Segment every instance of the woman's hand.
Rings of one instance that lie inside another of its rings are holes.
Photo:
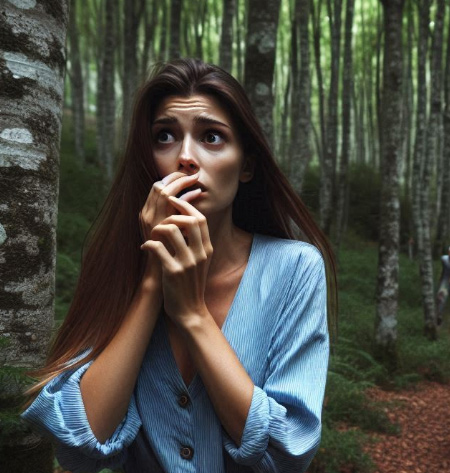
[[[175,213],[174,205],[169,201],[169,197],[178,195],[182,190],[195,184],[198,179],[198,173],[191,175],[187,175],[181,172],[174,172],[163,179],[154,183],[148,196],[143,208],[139,214],[139,221],[141,233],[144,242],[150,239],[152,231],[159,223],[169,216]],[[143,279],[143,284],[153,287],[161,285],[161,266],[159,260],[150,253],[147,253],[147,257],[146,268]],[[195,197],[195,191],[187,193],[185,198]]]
[[[206,217],[189,203],[184,200],[173,197],[167,197],[170,203],[181,215],[170,215],[153,228],[151,232],[151,238],[144,243],[141,248],[147,250],[158,258],[161,264],[164,306],[166,312],[176,324],[185,328],[194,318],[208,314],[204,298],[206,281],[210,260],[213,250],[210,240]]]

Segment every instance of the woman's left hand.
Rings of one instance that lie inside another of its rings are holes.
[[[169,197],[170,203],[181,213],[177,215],[171,215],[154,227],[151,233],[151,239],[145,242],[140,248],[150,251],[158,257],[162,266],[162,276],[164,307],[167,314],[176,324],[185,327],[194,319],[208,313],[206,307],[204,296],[207,276],[210,261],[213,250],[210,240],[206,217],[188,202],[174,197]]]

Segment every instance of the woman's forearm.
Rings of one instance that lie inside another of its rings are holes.
[[[185,336],[192,359],[206,389],[216,412],[224,428],[239,447],[253,396],[254,385],[238,358],[211,315],[204,317],[193,317],[181,330]]]
[[[141,286],[136,293],[120,329],[109,344],[96,359],[86,372],[81,381],[81,394],[89,423],[94,434],[102,444],[110,437],[122,420],[126,413],[141,365],[161,307],[161,292],[159,288],[145,288]]]

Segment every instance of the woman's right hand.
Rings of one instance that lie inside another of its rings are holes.
[[[169,197],[178,195],[182,190],[194,185],[197,182],[199,174],[197,173],[190,175],[180,172],[175,172],[168,175],[161,180],[154,183],[143,207],[139,214],[139,222],[143,243],[150,239],[151,232],[156,225],[171,215],[178,213],[170,202]],[[161,265],[160,260],[146,251],[146,267],[142,282],[144,286],[149,286],[149,288],[161,287]]]

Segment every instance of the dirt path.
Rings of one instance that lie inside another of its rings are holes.
[[[372,399],[392,403],[386,408],[389,419],[401,427],[401,432],[399,436],[378,434],[372,436],[379,441],[367,447],[367,451],[371,456],[377,466],[376,473],[450,473],[450,385],[443,385],[435,383],[427,382],[418,385],[414,390],[398,392],[388,392],[377,389],[371,390],[369,394]]]

